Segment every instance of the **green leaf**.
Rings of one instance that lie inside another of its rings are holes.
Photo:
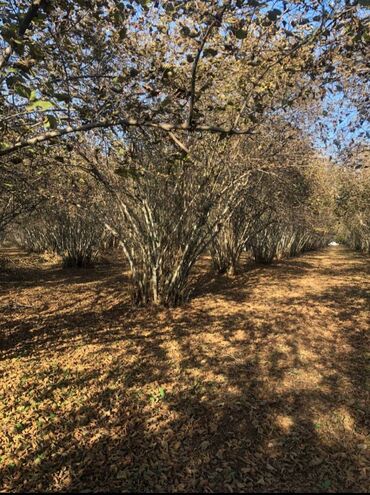
[[[248,35],[247,31],[246,31],[242,29],[239,29],[234,32],[234,33],[236,37],[236,38],[241,39],[245,39]]]
[[[22,84],[18,83],[17,83],[14,88],[15,92],[20,96],[29,99],[31,91],[28,87]]]
[[[325,490],[330,488],[331,486],[331,481],[327,479],[326,480],[325,479],[321,485],[321,488]]]
[[[53,108],[55,106],[50,101],[44,100],[37,100],[26,107],[28,111],[29,110],[33,110],[38,109],[45,110]]]
[[[34,463],[38,465],[39,464],[41,463],[45,456],[44,454],[41,454],[35,457],[37,458],[34,459]]]

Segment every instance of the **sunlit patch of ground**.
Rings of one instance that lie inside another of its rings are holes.
[[[11,249],[0,254],[9,258],[9,270],[0,274],[0,418],[0,490],[5,491],[217,491],[307,491],[322,492],[369,491],[369,348],[368,344],[370,271],[370,259],[335,246],[319,253],[312,253],[268,267],[252,267],[234,278],[204,276],[202,285],[191,302],[177,309],[133,309],[129,304],[126,279],[121,264],[100,265],[94,270],[60,270],[53,259],[31,258]]]

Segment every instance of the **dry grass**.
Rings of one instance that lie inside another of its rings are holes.
[[[1,338],[0,371],[1,427],[0,438],[0,486],[2,491],[192,491],[211,492],[230,491],[269,492],[290,491],[337,492],[369,490],[368,396],[369,356],[367,333],[369,326],[369,259],[338,247],[266,267],[255,267],[232,279],[204,277],[202,286],[191,303],[175,310],[130,308],[125,291],[127,284],[120,265],[101,266],[91,271],[61,270],[47,260],[25,258],[9,249],[2,256],[16,261],[17,270],[11,267],[2,278],[0,297],[0,331]]]

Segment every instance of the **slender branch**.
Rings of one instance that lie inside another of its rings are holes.
[[[4,149],[0,150],[0,156],[4,156],[26,147],[36,144],[49,141],[55,138],[61,137],[69,134],[87,131],[100,128],[109,128],[119,126],[126,128],[131,127],[144,127],[160,129],[166,132],[170,132],[176,130],[185,130],[193,132],[208,132],[229,135],[241,135],[254,134],[250,128],[242,130],[234,129],[227,129],[215,126],[199,125],[189,127],[185,124],[180,125],[168,123],[159,123],[148,121],[141,122],[135,119],[121,119],[116,121],[109,121],[105,120],[100,122],[93,122],[77,126],[68,126],[63,129],[48,131],[37,136],[16,142],[16,143]]]
[[[190,127],[192,124],[194,109],[195,96],[196,84],[196,76],[198,64],[206,42],[212,30],[212,29],[216,22],[215,19],[208,27],[203,38],[199,47],[192,66],[191,83],[190,96],[189,113],[187,121],[187,125]]]
[[[225,4],[225,5],[219,13],[209,25],[207,28],[197,52],[192,66],[191,83],[190,96],[189,113],[187,121],[187,126],[190,127],[192,126],[195,99],[196,95],[196,80],[197,70],[200,58],[207,40],[210,35],[212,30],[215,25],[220,23],[223,16],[229,4]]]
[[[179,148],[187,154],[189,153],[189,151],[187,147],[178,139],[174,133],[170,131],[168,134],[169,136],[175,143]]]

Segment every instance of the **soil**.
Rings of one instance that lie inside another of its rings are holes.
[[[53,259],[28,255],[11,248],[1,250],[0,295],[0,491],[20,491],[279,492],[368,492],[370,488],[369,394],[370,258],[337,246],[271,265],[249,267],[235,277],[212,277],[202,267],[198,288],[192,300],[180,308],[133,308],[129,302],[127,277],[119,261],[85,270],[62,270]]]

